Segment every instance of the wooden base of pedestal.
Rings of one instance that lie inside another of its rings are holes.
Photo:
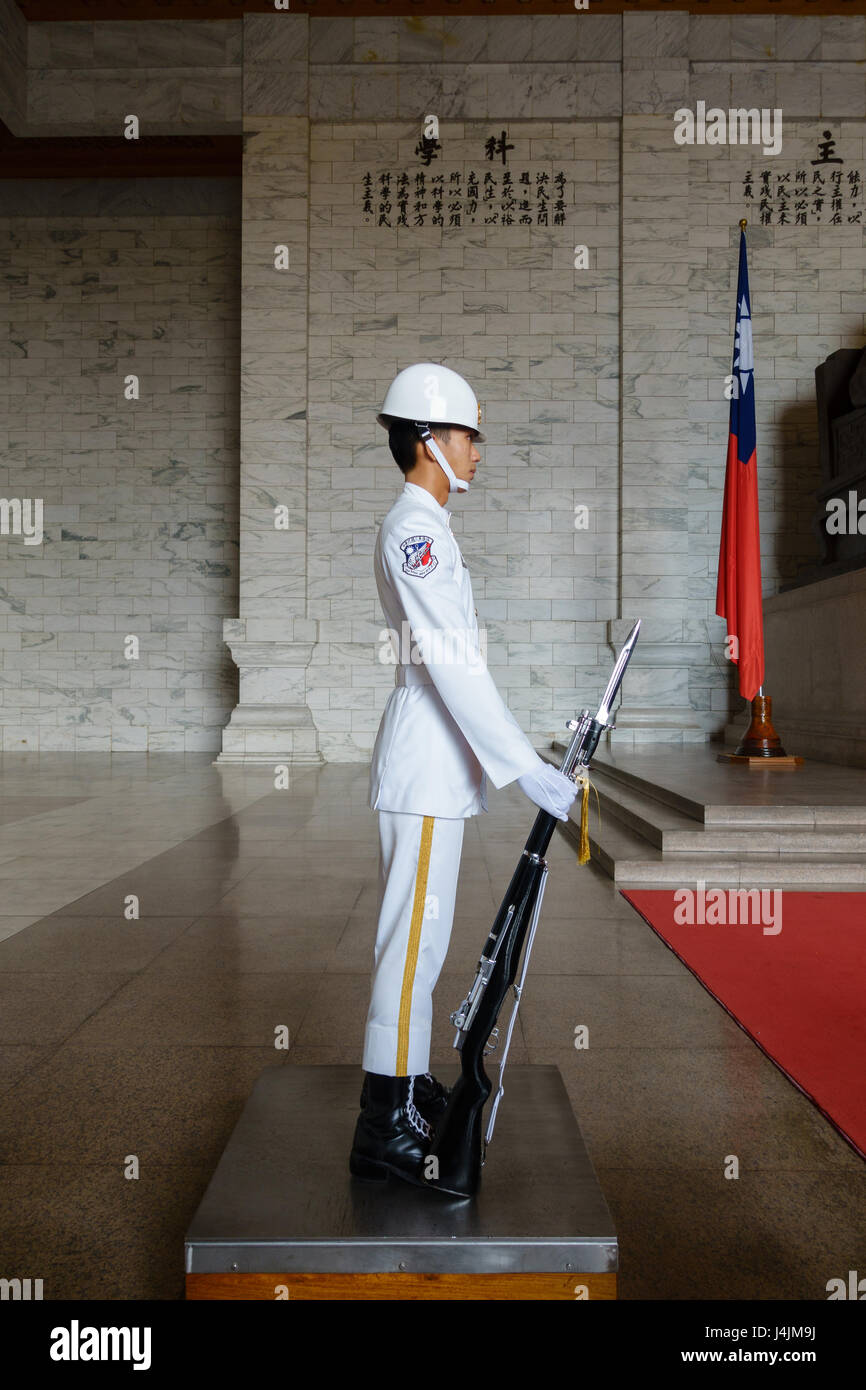
[[[537,1301],[616,1300],[616,1273],[504,1273],[490,1274],[422,1273],[277,1273],[231,1273],[187,1274],[186,1279],[186,1300],[331,1301],[453,1300],[461,1301],[532,1300]]]

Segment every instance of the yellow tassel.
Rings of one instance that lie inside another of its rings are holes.
[[[589,799],[590,783],[588,774],[584,771],[578,771],[572,775],[582,789],[581,798],[580,826],[578,852],[578,864],[582,866],[591,860],[590,849],[588,823],[589,811]],[[597,790],[593,788],[596,794],[600,818],[600,805]]]

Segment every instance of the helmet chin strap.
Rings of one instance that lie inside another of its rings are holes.
[[[419,431],[422,441],[429,447],[448,478],[450,493],[461,492],[468,492],[470,483],[457,477],[435,440],[426,422],[416,421],[414,423]]]

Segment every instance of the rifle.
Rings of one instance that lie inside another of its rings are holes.
[[[427,1186],[444,1193],[467,1197],[477,1192],[504,1087],[503,1077],[542,902],[548,871],[545,855],[558,818],[540,809],[481,954],[475,978],[466,997],[450,1019],[457,1029],[454,1045],[461,1053],[461,1073],[451,1091],[448,1104],[437,1127],[424,1170]],[[621,651],[595,717],[587,707],[565,727],[573,734],[559,771],[577,781],[575,774],[587,768],[603,732],[612,726],[609,714],[637,640],[641,623],[638,619]],[[483,1142],[481,1132],[483,1110],[492,1089],[492,1082],[485,1072],[483,1058],[497,1047],[499,1034],[497,1020],[508,990],[513,987],[514,1001],[499,1067],[499,1083]],[[515,983],[522,950],[523,960],[519,981]]]

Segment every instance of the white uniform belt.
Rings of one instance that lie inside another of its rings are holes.
[[[395,669],[395,686],[408,686],[432,684],[430,675],[426,667],[422,665],[410,665],[398,664]]]

